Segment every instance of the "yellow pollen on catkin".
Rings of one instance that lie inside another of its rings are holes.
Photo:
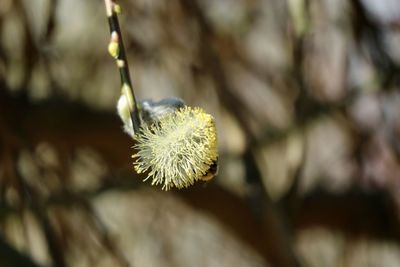
[[[138,134],[134,135],[137,143],[134,147],[138,152],[131,157],[136,159],[134,163],[135,170],[139,173],[149,172],[146,180],[152,178],[152,185],[162,184],[162,189],[167,190],[173,187],[181,188],[188,187],[205,175],[210,168],[216,161],[218,156],[216,131],[214,119],[210,114],[205,113],[203,109],[199,108],[184,107],[174,112],[169,113],[162,117],[156,122],[150,125],[144,124]]]

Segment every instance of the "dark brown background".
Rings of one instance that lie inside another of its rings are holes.
[[[137,98],[159,100],[168,96],[182,97],[189,105],[202,107],[215,116],[218,130],[220,158],[220,175],[207,184],[199,183],[186,190],[162,192],[159,187],[152,187],[134,173],[130,157],[133,141],[123,134],[115,109],[120,87],[116,65],[106,52],[109,36],[103,1],[55,0],[1,0],[0,8],[0,266],[204,266],[400,266],[400,164],[400,104],[399,81],[400,44],[400,4],[395,0],[275,0],[142,0],[120,1],[123,11],[120,18]]]

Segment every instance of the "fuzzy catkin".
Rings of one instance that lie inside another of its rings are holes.
[[[162,184],[162,189],[167,190],[173,187],[181,188],[188,187],[205,175],[210,168],[216,161],[218,157],[216,129],[214,119],[210,114],[205,113],[203,109],[185,106],[160,118],[159,121],[149,125],[144,124],[134,138],[137,142],[134,147],[138,152],[131,157],[136,159],[134,163],[135,170],[139,173],[149,172],[146,180],[152,178],[152,185]]]

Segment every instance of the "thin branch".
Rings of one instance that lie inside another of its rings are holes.
[[[139,116],[137,110],[137,104],[130,76],[129,68],[120,28],[119,23],[118,17],[118,13],[120,13],[120,6],[116,4],[114,0],[104,0],[110,31],[111,37],[109,45],[109,51],[111,55],[115,58],[117,65],[119,69],[122,87],[121,88],[121,94],[125,95],[127,99],[133,128],[134,132],[138,132],[140,127],[140,123]]]

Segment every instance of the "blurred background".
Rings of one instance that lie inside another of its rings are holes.
[[[0,266],[179,266],[220,266],[383,267],[400,266],[400,4],[399,0],[132,0],[118,1],[123,10],[120,21],[137,98],[158,100],[171,96],[181,97],[191,106],[200,106],[215,116],[218,132],[220,173],[209,183],[198,183],[188,189],[165,192],[158,187],[152,187],[133,171],[131,156],[133,141],[122,132],[122,124],[116,114],[115,105],[120,93],[119,75],[114,61],[107,53],[109,34],[104,4],[102,0],[0,0]]]

